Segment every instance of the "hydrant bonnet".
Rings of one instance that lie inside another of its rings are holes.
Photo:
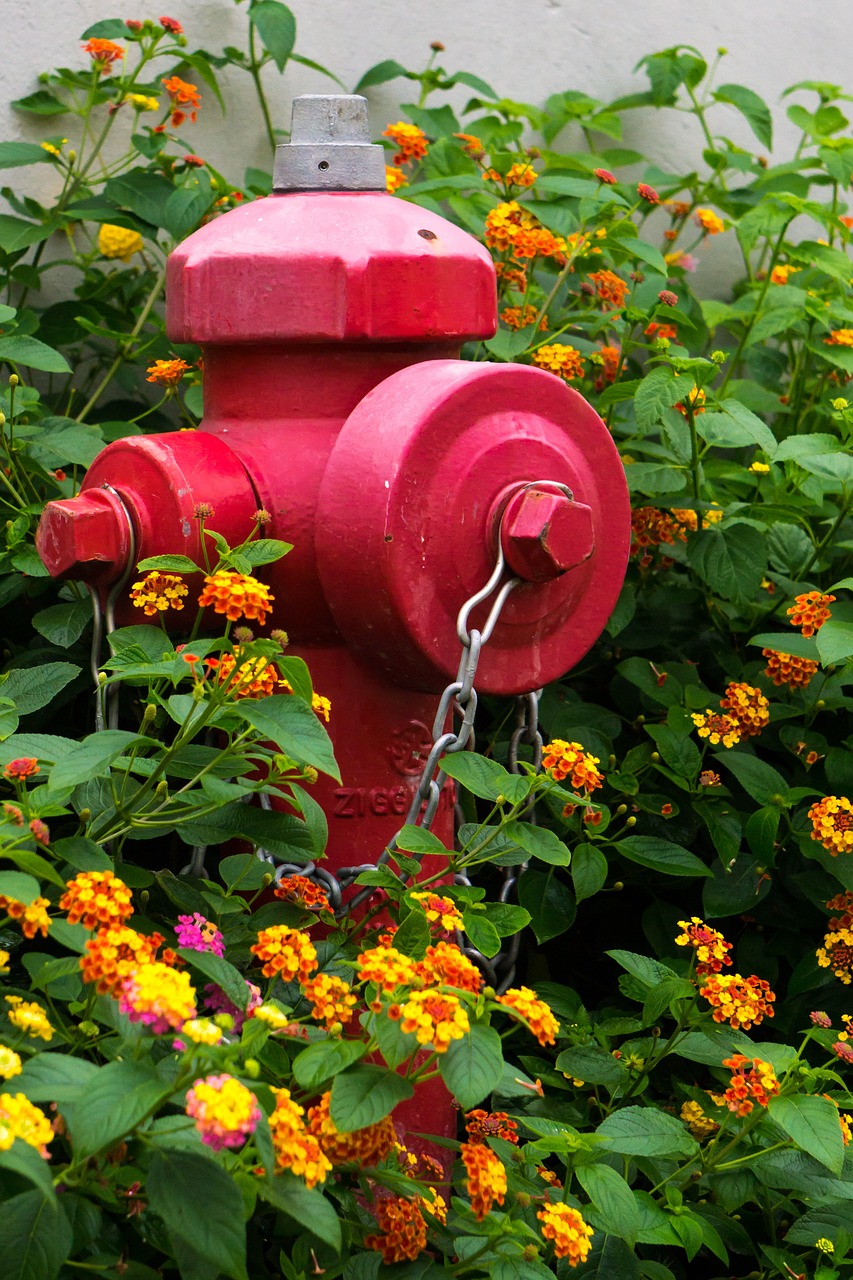
[[[386,191],[384,149],[371,143],[366,99],[356,95],[302,95],[293,101],[291,140],[276,147],[273,183],[273,192],[318,191]]]

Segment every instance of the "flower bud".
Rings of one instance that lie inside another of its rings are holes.
[[[260,1074],[260,1064],[255,1058],[248,1058],[244,1060],[243,1066],[246,1073],[251,1079],[257,1079]]]
[[[267,887],[273,882],[274,878],[273,874],[269,873],[265,873],[262,877],[261,883],[262,887]]]
[[[12,373],[9,378],[9,385],[14,388],[20,384],[20,380],[17,374]]]
[[[637,821],[636,817],[632,815],[626,821],[626,826],[631,827],[635,826]]]

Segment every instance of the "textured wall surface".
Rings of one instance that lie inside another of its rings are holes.
[[[447,70],[468,70],[487,80],[503,95],[540,105],[550,93],[574,87],[605,99],[646,87],[646,78],[631,71],[642,54],[680,42],[693,44],[709,58],[720,45],[730,50],[718,79],[749,85],[769,101],[777,127],[776,156],[788,155],[795,131],[785,118],[781,90],[800,79],[825,79],[853,90],[853,3],[849,0],[827,0],[816,10],[801,0],[693,0],[612,0],[606,5],[570,0],[290,0],[298,23],[297,52],[329,67],[350,90],[369,66],[391,57],[414,69],[424,65],[432,39],[446,45],[442,60]],[[53,65],[86,66],[78,35],[103,17],[157,17],[160,8],[131,0],[0,0],[4,59],[0,138],[40,138],[40,126],[55,131],[63,122],[37,121],[9,110],[7,101],[34,91],[38,72]],[[224,118],[211,92],[205,89],[199,124],[185,127],[183,137],[221,171],[239,181],[247,164],[268,166],[269,157],[247,75],[231,72],[227,75],[229,114]],[[628,114],[625,140],[668,168],[700,164],[701,140],[693,117],[643,110]],[[191,45],[215,50],[244,41],[247,9],[228,0],[162,0],[166,12],[183,23]],[[272,67],[265,74],[274,122],[287,127],[291,100],[296,93],[334,91],[333,81],[294,63],[282,79]],[[402,79],[369,91],[375,134],[397,115],[397,103],[413,99],[412,86]],[[714,116],[720,132],[749,146],[751,136],[735,110],[721,105]],[[46,165],[35,171],[8,171],[4,178],[33,191],[56,179]],[[704,271],[713,271],[716,256],[725,257],[726,246],[708,243]],[[463,89],[454,104],[463,104],[469,92]]]

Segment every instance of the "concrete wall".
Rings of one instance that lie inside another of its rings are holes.
[[[368,67],[389,57],[417,69],[427,60],[429,41],[440,40],[447,46],[441,62],[449,70],[467,69],[492,83],[498,93],[540,105],[551,92],[576,87],[605,100],[646,87],[645,77],[631,71],[643,54],[680,42],[693,44],[709,58],[719,45],[729,49],[718,80],[747,84],[769,102],[777,127],[776,157],[786,156],[796,135],[779,101],[781,90],[800,79],[825,79],[852,89],[853,7],[851,0],[827,0],[817,9],[800,0],[611,0],[606,4],[568,0],[290,0],[299,25],[296,51],[327,66],[351,89]],[[131,0],[0,0],[4,73],[0,120],[0,138],[38,138],[61,127],[61,121],[36,121],[9,110],[7,101],[35,90],[37,72],[55,65],[85,66],[79,35],[87,26],[104,17],[157,17],[159,4]],[[211,92],[203,88],[203,107],[197,126],[186,125],[182,136],[220,170],[239,181],[247,164],[268,167],[269,159],[248,75],[230,72],[224,77],[229,113],[224,118]],[[641,109],[628,115],[625,142],[650,155],[666,169],[701,165],[701,140],[693,117]],[[225,44],[244,44],[247,5],[236,6],[231,0],[160,0],[169,14],[183,23],[191,45],[218,51]],[[264,73],[276,125],[289,125],[290,101],[296,93],[334,91],[333,82],[294,63],[282,78],[272,67]],[[412,84],[401,80],[368,91],[375,134],[398,115],[398,103],[413,99]],[[754,146],[746,126],[732,108],[717,107],[718,130],[738,141]],[[32,190],[34,181],[46,191],[55,176],[45,165],[36,171],[9,171],[1,177]],[[706,271],[726,249],[708,242]],[[463,89],[454,105],[464,102],[469,92]],[[812,106],[814,97],[799,97]]]

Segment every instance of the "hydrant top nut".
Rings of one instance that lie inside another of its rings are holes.
[[[594,550],[593,516],[590,507],[558,491],[529,487],[511,497],[504,512],[501,528],[502,547],[510,570],[526,581],[541,582],[552,580],[589,559]]]

